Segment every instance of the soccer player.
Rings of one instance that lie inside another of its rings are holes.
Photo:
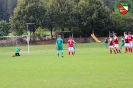
[[[113,39],[112,37],[114,36],[110,35],[109,40],[109,45],[110,53],[111,55],[113,50],[116,55],[116,52],[114,48],[114,44]]]
[[[74,46],[73,48],[74,44],[74,41],[70,36],[69,39],[67,43],[68,45],[68,54],[69,56],[71,52],[73,56],[74,54]]]
[[[15,55],[13,55],[13,57],[18,56],[20,56],[19,52],[22,50],[18,48],[18,44],[15,49]]]
[[[125,42],[124,48],[125,46],[125,53],[128,52],[129,48],[129,43],[128,36],[126,32],[124,32],[124,38],[125,36],[124,40]]]
[[[123,35],[121,38],[121,45],[120,49],[122,49],[122,45],[123,47],[125,43],[124,40]]]
[[[104,42],[105,44],[105,46],[108,50],[108,39],[106,37]]]
[[[128,32],[128,38],[129,46],[128,51],[132,53],[132,36],[131,32]]]
[[[63,52],[63,40],[59,34],[58,37],[56,41],[56,46],[58,58],[60,55],[60,50],[61,52],[61,56],[64,57]]]
[[[114,46],[117,53],[121,53],[121,51],[119,47],[119,41],[117,35],[117,33],[114,33],[114,41],[115,45]]]
[[[133,34],[132,36],[132,50],[133,48]]]
[[[76,42],[73,38],[74,42],[74,46],[73,44],[74,51],[74,55],[75,53],[76,46]]]

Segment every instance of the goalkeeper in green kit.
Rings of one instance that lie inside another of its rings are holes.
[[[20,56],[19,52],[22,50],[17,47],[19,46],[16,46],[15,51],[15,55],[13,55],[13,57],[18,56]]]
[[[60,55],[60,53],[63,58],[64,57],[63,52],[63,41],[60,35],[58,35],[58,37],[56,41],[56,47],[58,58]],[[60,51],[61,51],[62,52],[60,52]]]

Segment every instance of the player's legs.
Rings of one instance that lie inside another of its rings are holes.
[[[121,53],[121,49],[120,51],[119,46],[118,44],[115,44],[115,49],[117,53]]]
[[[130,42],[129,45],[129,52],[133,53],[132,52],[132,42]]]
[[[69,47],[68,50],[68,54],[69,56],[72,52],[72,55],[74,55],[74,48],[73,47]]]
[[[76,47],[74,46],[73,45],[74,53],[75,55],[75,51]]]
[[[124,43],[122,43],[120,48],[121,50],[124,45]]]
[[[20,54],[19,53],[15,53],[15,56],[20,56]]]
[[[125,53],[128,52],[128,43],[125,43],[124,48],[125,46]]]
[[[113,46],[109,46],[110,52],[110,54],[112,54],[112,50]]]
[[[74,47],[71,47],[71,50],[73,56],[74,54]]]
[[[19,56],[20,56],[19,52],[18,55]]]
[[[114,46],[109,46],[110,49],[110,53],[111,55],[113,50],[116,55],[116,52],[114,48]]]
[[[132,51],[133,49],[133,41],[132,43]]]
[[[71,51],[71,47],[68,47],[68,55],[70,55]]]
[[[63,48],[62,46],[58,46],[57,49],[58,50],[57,53],[58,58],[59,57],[61,52],[61,56],[64,57]]]
[[[108,43],[105,43],[105,47],[108,48]]]
[[[61,52],[61,56],[64,57],[63,46],[60,47]]]
[[[57,55],[59,58],[60,47],[61,46],[57,46]]]

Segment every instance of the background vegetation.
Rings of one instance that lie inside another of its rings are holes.
[[[90,36],[90,34],[94,32],[97,36],[108,36],[108,32],[110,31],[114,31],[118,33],[118,35],[123,35],[124,30],[125,31],[129,31],[133,32],[133,14],[128,15],[130,16],[122,17],[114,12],[118,8],[114,8],[116,0],[11,0],[0,0],[0,21],[4,20],[6,22],[10,24],[10,32],[11,32],[15,35],[22,35],[26,33],[26,23],[35,23],[35,25],[29,25],[29,29],[33,36],[35,36],[36,30],[40,27],[44,29],[46,29],[52,32],[56,30],[61,31],[73,31],[75,37],[79,37],[81,36],[86,37]],[[122,1],[117,0],[120,2],[131,2],[128,0],[120,0]],[[129,7],[129,11],[133,6],[133,3],[130,3]],[[2,28],[2,26],[0,30],[4,30]],[[7,26],[6,29],[7,27],[9,31],[9,29]],[[51,37],[53,38],[52,34]]]

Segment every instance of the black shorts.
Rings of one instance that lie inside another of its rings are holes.
[[[15,53],[15,56],[20,56],[20,54],[19,53]]]

